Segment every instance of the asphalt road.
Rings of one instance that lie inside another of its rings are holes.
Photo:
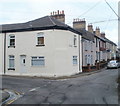
[[[118,76],[118,70],[116,69],[108,69],[110,70],[105,70],[98,73],[95,73],[91,75],[81,76],[80,76],[76,78],[56,80],[52,80],[37,78],[33,78],[17,77],[3,76],[2,79],[2,87],[5,88],[12,90],[14,90],[21,93],[22,95],[20,98],[13,102],[13,104],[118,104],[118,96],[117,85],[116,80]]]

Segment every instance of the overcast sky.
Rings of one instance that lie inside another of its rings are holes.
[[[66,24],[72,26],[72,23],[74,18],[78,18],[82,19],[85,18],[87,23],[92,23],[94,28],[99,27],[101,30],[101,32],[105,32],[106,33],[106,37],[113,41],[113,42],[118,43],[118,24],[117,20],[109,21],[107,20],[116,19],[118,18],[106,3],[105,0],[0,0],[0,24],[4,24],[17,23],[26,22],[35,19],[40,18],[47,15],[50,15],[50,12],[60,10],[60,11],[64,10],[65,11],[66,19]],[[118,1],[120,0],[106,0],[111,6],[115,11],[117,14],[118,12]],[[104,21],[106,22],[101,22],[98,21]],[[95,22],[99,22],[98,24]]]

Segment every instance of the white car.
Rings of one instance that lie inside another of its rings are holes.
[[[118,60],[112,60],[108,62],[107,67],[108,68],[119,68],[120,67],[120,63],[118,62],[116,61]]]

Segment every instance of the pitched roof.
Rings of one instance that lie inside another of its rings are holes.
[[[25,23],[11,24],[6,24],[2,25],[2,29],[1,32],[16,32],[25,31],[29,31],[32,30],[30,31],[37,30],[52,29],[58,29],[69,30],[73,32],[81,35],[82,34],[69,26],[57,20],[50,16],[46,16],[35,20],[33,20]]]
[[[78,31],[82,33],[82,37],[85,39],[92,41],[94,41],[94,36],[96,36],[92,33],[84,29],[75,29]]]
[[[104,37],[105,41],[116,46],[118,45],[116,44],[110,40],[105,37],[105,39]]]

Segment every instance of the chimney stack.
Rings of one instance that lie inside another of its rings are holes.
[[[78,19],[74,19],[73,22],[73,28],[78,29],[78,30],[81,29],[86,29],[86,23],[85,19],[86,18],[82,19],[76,18]]]
[[[93,26],[94,25],[90,24],[88,26],[88,31],[92,33],[93,33]]]
[[[64,23],[65,23],[65,17],[64,10],[60,11],[58,10],[57,12],[53,12],[55,11],[51,12],[51,15],[49,15],[56,19]]]
[[[98,27],[96,27],[96,29],[95,34],[100,37],[101,36],[100,32],[100,28]]]
[[[105,38],[105,33],[103,31],[101,34],[101,37]]]

